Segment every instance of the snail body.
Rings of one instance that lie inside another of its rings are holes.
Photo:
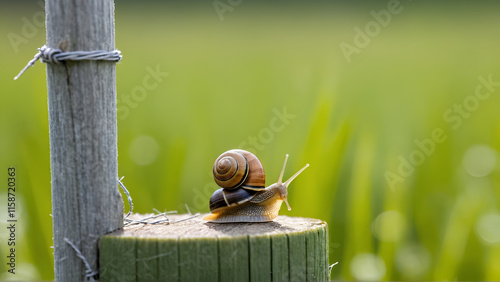
[[[263,222],[272,221],[278,215],[282,202],[285,202],[289,210],[291,209],[287,200],[287,187],[308,165],[305,166],[289,179],[283,183],[282,179],[288,156],[287,154],[285,160],[278,182],[265,188],[265,174],[262,165],[255,155],[247,151],[238,149],[228,151],[219,156],[215,162],[213,168],[214,179],[221,188],[215,191],[210,199],[210,208],[211,214],[204,217],[204,220],[217,223],[242,222]]]

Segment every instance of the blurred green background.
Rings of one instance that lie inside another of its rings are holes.
[[[289,188],[291,212],[281,209],[284,215],[321,218],[329,223],[330,263],[339,262],[331,269],[332,280],[500,280],[500,167],[498,163],[500,144],[500,37],[499,3],[492,1],[368,1],[353,3],[345,1],[269,2],[222,1],[116,2],[116,46],[125,56],[117,66],[119,174],[132,194],[135,212],[150,213],[153,208],[186,212],[185,203],[193,211],[208,212],[208,199],[216,187],[211,175],[211,167],[218,155],[229,149],[240,147],[250,150],[260,158],[266,171],[268,185],[277,180],[285,154],[290,154],[285,178],[307,163],[311,165]],[[45,65],[38,63],[17,81],[12,79],[45,42],[42,1],[0,2],[0,92],[0,177],[4,193],[0,193],[0,219],[6,224],[6,197],[7,167],[16,166],[18,188],[17,275],[8,274],[5,262],[0,263],[1,279],[53,280],[49,145]],[[164,73],[154,86],[142,84],[152,69]],[[7,255],[7,229],[2,227],[0,242],[1,258]]]

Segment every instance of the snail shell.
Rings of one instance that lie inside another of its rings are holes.
[[[231,190],[239,188],[250,190],[260,191],[265,189],[265,173],[262,165],[256,156],[248,151],[235,149],[228,151],[220,155],[216,160],[213,166],[213,174],[215,182],[221,187],[227,190]]]
[[[222,188],[215,191],[210,200],[210,210],[212,211],[235,204],[240,204],[249,200],[259,191],[265,190],[265,173],[262,164],[254,154],[244,150],[235,149],[226,152],[220,155],[216,160],[213,166],[213,174],[215,182]]]

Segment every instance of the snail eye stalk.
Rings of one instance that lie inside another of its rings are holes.
[[[306,164],[306,165],[291,177],[283,184],[288,188],[289,184],[302,172],[308,167],[309,167],[309,164]]]
[[[279,185],[283,184],[282,183],[282,181],[286,165],[289,155],[287,153],[285,159],[280,175],[277,183]]]

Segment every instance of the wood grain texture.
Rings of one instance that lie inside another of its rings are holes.
[[[123,206],[117,185],[117,137],[115,63],[104,61],[69,61],[59,64],[47,64],[47,78],[51,161],[52,207],[54,242],[55,276],[57,281],[84,281],[85,266],[63,239],[67,238],[76,245],[85,257],[94,271],[98,269],[98,251],[97,242],[101,235],[122,227]],[[46,0],[47,46],[68,51],[114,50],[114,4],[112,0]]]
[[[143,224],[128,226],[121,230],[103,236],[100,241],[100,253],[101,281],[262,281],[324,281],[328,279],[328,260],[327,223],[316,219],[280,216],[272,222],[262,223],[246,223],[216,224],[203,221],[201,216],[197,218],[172,224],[143,225]],[[168,218],[175,220],[188,217],[188,215],[175,215]],[[136,269],[136,277],[132,278],[131,269]],[[135,218],[148,216],[134,214]],[[134,239],[137,244],[130,244]]]

